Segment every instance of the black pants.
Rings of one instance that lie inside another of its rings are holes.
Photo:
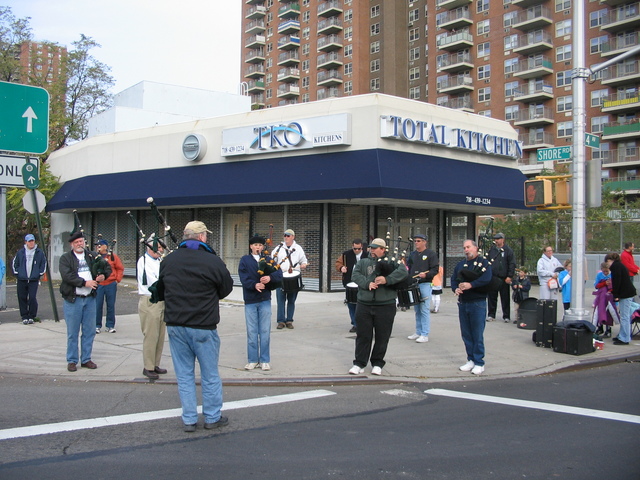
[[[37,315],[38,308],[37,293],[39,282],[38,280],[34,280],[30,281],[26,280],[17,280],[17,295],[21,317],[23,320],[28,319],[34,319]]]
[[[375,306],[358,303],[356,307],[356,316],[355,314],[357,338],[356,339],[354,364],[362,368],[366,367],[370,358],[372,366],[384,367],[385,363],[384,358],[392,331],[396,311],[396,307],[395,303],[387,305],[377,305]],[[373,349],[371,347],[374,340]]]
[[[511,286],[503,280],[501,288],[497,291],[493,291],[488,293],[487,299],[488,311],[488,317],[496,318],[497,308],[497,304],[498,294],[500,295],[503,318],[510,319],[510,304]]]

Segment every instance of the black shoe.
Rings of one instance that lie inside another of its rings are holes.
[[[357,331],[355,326],[352,326],[350,330],[349,329],[349,333],[356,333],[356,331]]]
[[[207,429],[216,429],[227,425],[228,423],[228,417],[224,416],[221,416],[219,420],[216,422],[210,423],[206,423],[205,421],[204,428]]]
[[[157,374],[165,374],[167,373],[167,369],[164,369],[157,366],[154,367],[154,372]]]
[[[157,380],[155,379],[159,379],[159,375],[153,370],[151,370],[143,369],[143,375],[144,375],[150,379]]]
[[[619,340],[617,337],[613,342],[614,345],[629,345],[629,342],[626,342]]]
[[[185,424],[184,427],[184,432],[190,432],[188,433],[195,432],[196,430],[196,424],[188,424],[190,425]]]

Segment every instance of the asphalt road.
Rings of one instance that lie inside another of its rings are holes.
[[[335,478],[354,479],[462,479],[638,479],[640,459],[634,452],[640,432],[639,363],[625,363],[589,370],[536,377],[451,384],[426,383],[357,385],[326,387],[226,387],[225,396],[230,425],[216,432],[199,429],[191,435],[183,432],[178,417],[67,431],[38,436],[0,440],[0,476],[3,480],[33,478],[63,479],[74,478],[110,479],[157,478],[223,479],[278,478],[313,479]],[[0,435],[9,428],[171,409],[179,405],[175,385],[63,382],[44,379],[23,379],[9,376],[1,379]],[[249,402],[278,400],[279,396],[294,393],[312,394],[321,390],[321,397],[249,407]],[[486,395],[489,400],[508,399],[513,403],[508,405],[471,398],[452,398],[437,392]],[[623,420],[606,418],[604,411],[628,415]],[[552,410],[543,405],[525,409],[524,401],[545,402]],[[563,411],[561,407],[581,407],[579,414]],[[240,408],[240,400],[248,402],[246,408]]]

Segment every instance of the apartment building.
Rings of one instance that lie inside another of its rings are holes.
[[[18,82],[24,84],[43,86],[54,83],[59,78],[65,74],[63,68],[63,63],[67,55],[67,48],[48,42],[35,42],[29,41],[22,44],[20,48],[20,55],[19,59],[21,67]]]
[[[573,119],[572,72],[573,0],[265,0],[246,0],[243,9],[243,63],[241,76],[246,85],[253,109],[258,109],[375,92],[417,100],[509,121],[519,133],[526,153],[520,161],[524,173],[535,174],[543,168],[536,158],[537,148],[572,145]],[[588,157],[603,159],[603,179],[617,189],[640,194],[640,156],[638,152],[640,99],[640,57],[628,58],[590,78],[586,90],[586,132],[601,135],[601,144],[598,150],[588,149]],[[620,0],[583,0],[585,5],[587,66],[592,67],[639,45],[640,3]]]

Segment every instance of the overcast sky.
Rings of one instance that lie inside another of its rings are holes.
[[[111,93],[117,93],[143,80],[228,92],[237,93],[240,75],[240,33],[242,0],[84,0],[0,0],[0,5],[10,7],[17,18],[29,17],[34,40],[57,42],[68,47],[83,34],[96,40],[102,46],[89,52],[97,59],[110,67],[116,83]]]

